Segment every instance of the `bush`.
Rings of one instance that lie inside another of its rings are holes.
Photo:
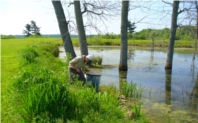
[[[39,55],[38,54],[33,48],[28,48],[21,50],[19,54],[20,54],[21,62],[23,64],[30,63],[34,62],[35,58]]]
[[[16,37],[12,35],[1,35],[1,39],[12,39]]]

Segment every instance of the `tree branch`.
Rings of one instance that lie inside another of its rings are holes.
[[[69,8],[70,6],[70,5],[74,4],[74,2],[70,2],[68,6]]]
[[[162,2],[163,2],[172,6],[173,6],[173,4],[169,2],[162,0]]]
[[[178,15],[185,11],[188,11],[190,9],[185,8],[182,10],[178,11]]]

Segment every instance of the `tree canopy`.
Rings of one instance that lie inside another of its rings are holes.
[[[27,38],[28,37],[33,35],[40,36],[41,36],[40,29],[41,28],[37,26],[36,22],[32,20],[31,22],[30,20],[30,24],[26,24],[25,26],[25,30],[23,30],[23,34],[25,34]]]

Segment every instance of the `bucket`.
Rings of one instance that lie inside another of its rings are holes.
[[[99,91],[100,77],[102,76],[98,74],[86,73],[86,78],[87,82],[91,82],[92,86],[95,87],[97,92]]]

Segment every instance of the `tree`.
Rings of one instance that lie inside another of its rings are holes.
[[[31,24],[26,24],[25,26],[26,30],[23,30],[23,34],[27,35],[25,36],[28,37],[32,35],[36,35],[41,36],[40,31],[40,27],[37,26],[35,21],[31,21],[30,20]]]
[[[74,6],[75,12],[76,22],[78,31],[78,35],[80,43],[81,56],[82,55],[88,55],[88,51],[86,37],[84,26],[83,21],[81,9],[80,5],[80,1],[74,1]]]
[[[177,26],[178,28],[177,24],[177,20],[178,14],[181,12],[178,12],[179,5],[180,1],[174,1],[173,4],[172,16],[171,25],[171,29],[169,41],[168,50],[167,58],[166,62],[165,69],[172,69],[172,62],[173,60],[174,46],[175,41]]]
[[[132,38],[132,34],[136,31],[134,31],[136,27],[134,21],[132,24],[131,21],[128,20],[127,31],[128,29],[128,38]]]
[[[127,27],[128,33],[132,34],[136,31],[135,30],[136,27],[134,21],[132,24],[131,21],[128,20],[128,24]]]
[[[195,56],[197,51],[198,39],[198,5],[197,1],[195,1],[196,15],[196,38],[194,51],[193,56],[192,60],[193,58],[193,62],[195,60]]]
[[[40,36],[41,35],[40,32],[40,27],[37,26],[35,21],[31,21],[31,31],[33,35],[37,35]]]
[[[86,37],[85,31],[87,30],[91,32],[94,31],[90,29],[95,29],[96,32],[100,32],[99,26],[100,28],[100,23],[102,23],[102,25],[105,25],[105,22],[113,17],[115,17],[117,11],[117,7],[118,3],[116,2],[112,2],[100,0],[94,1],[88,0],[90,1],[83,0],[83,2],[77,1],[69,2],[69,6],[73,4],[74,5],[74,9],[76,21],[76,25],[73,23],[76,26],[77,24],[77,30],[79,38],[80,44],[81,54],[88,54],[88,51]],[[86,17],[85,22],[84,24],[83,16],[84,17]]]
[[[120,57],[119,70],[122,71],[127,71],[128,69],[127,58],[128,44],[127,31],[128,17],[129,5],[129,1],[122,1],[122,5],[121,18],[121,44]]]
[[[31,32],[31,25],[30,24],[26,24],[25,26],[26,30],[23,30],[23,34],[27,35],[25,36],[28,37],[32,35]]]
[[[52,0],[52,3],[54,8],[58,23],[60,32],[61,33],[61,37],[63,42],[66,53],[70,53],[73,59],[75,56],[76,58],[76,54],[75,54],[73,46],[70,35],[68,28],[68,21],[67,23],[66,18],[60,1],[61,0],[57,1]]]

